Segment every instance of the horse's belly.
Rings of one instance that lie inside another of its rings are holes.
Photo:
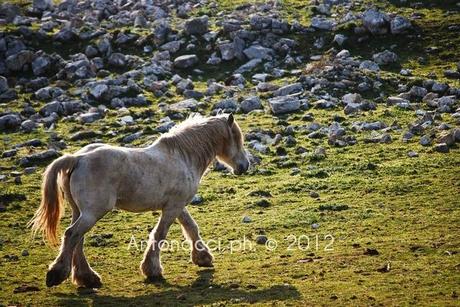
[[[160,210],[163,208],[162,200],[154,196],[150,197],[145,195],[139,196],[135,195],[131,195],[129,198],[125,197],[119,198],[117,200],[116,206],[117,208],[132,212],[140,212]]]

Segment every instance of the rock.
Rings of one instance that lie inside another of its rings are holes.
[[[333,20],[322,17],[320,17],[314,16],[311,21],[311,25],[312,27],[317,29],[329,31],[333,29],[334,28],[336,24]]]
[[[173,104],[169,106],[169,109],[174,111],[178,111],[179,112],[188,110],[193,111],[197,111],[198,109],[198,101],[192,98],[191,98]]]
[[[345,35],[341,34],[336,34],[334,37],[333,41],[339,45],[339,46],[343,46],[344,44],[348,39]]]
[[[261,63],[262,63],[262,59],[253,59],[242,65],[236,70],[235,69],[235,73],[244,73],[252,70],[256,67]]]
[[[2,153],[1,157],[3,158],[7,158],[15,156],[17,153],[17,149],[10,149],[12,150],[7,150]]]
[[[441,83],[435,82],[432,86],[431,90],[436,93],[442,94],[446,92],[449,87],[447,84],[443,83]]]
[[[434,148],[435,150],[436,151],[442,153],[448,153],[449,151],[449,146],[445,143],[439,143],[441,144],[436,144]]]
[[[9,129],[14,129],[18,128],[21,124],[21,117],[17,114],[12,113],[1,116],[0,117],[0,131],[11,130]]]
[[[342,50],[338,53],[337,53],[336,57],[339,58],[347,58],[351,56],[349,55],[351,55],[349,51],[344,49],[345,50]]]
[[[191,35],[201,35],[207,32],[208,32],[208,16],[205,15],[198,18],[194,18],[189,20],[185,22],[184,27],[186,34]]]
[[[173,54],[180,50],[181,45],[181,41],[173,41],[166,43],[160,46],[160,50],[167,51],[168,51]]]
[[[24,68],[24,66],[31,63],[33,58],[33,52],[28,50],[23,50],[15,54],[11,55],[6,58],[6,67],[10,70],[15,72],[20,71]]]
[[[390,25],[390,30],[392,34],[398,34],[403,33],[412,28],[411,22],[407,19],[403,17],[399,16],[397,16],[391,20]]]
[[[280,88],[273,93],[275,97],[276,96],[284,96],[302,92],[303,91],[303,87],[301,83],[295,83],[293,84],[287,85]]]
[[[159,45],[165,44],[167,36],[171,30],[169,23],[165,18],[161,18],[154,21],[153,26],[154,41]]]
[[[245,99],[241,102],[240,107],[243,112],[244,113],[248,113],[254,110],[258,109],[262,109],[262,105],[259,97],[257,96],[252,96]]]
[[[275,53],[274,52],[273,49],[268,48],[258,45],[253,45],[243,50],[243,52],[246,57],[252,60],[253,59],[264,59],[269,60],[271,59],[271,55]]]
[[[57,151],[53,149],[50,149],[45,151],[38,153],[30,155],[24,157],[19,160],[19,164],[21,167],[32,166],[32,165],[47,162],[54,159],[58,158],[60,155]]]
[[[420,144],[423,146],[430,146],[432,142],[431,138],[427,135],[423,135],[420,139]]]
[[[147,26],[147,19],[142,15],[137,15],[134,20],[134,27],[143,28]]]
[[[203,203],[203,197],[201,195],[197,194],[195,194],[192,199],[190,203],[193,205],[198,205]]]
[[[248,223],[252,222],[252,219],[248,216],[244,216],[242,220],[243,223]]]
[[[425,88],[418,86],[412,86],[409,92],[410,96],[417,98],[422,98],[426,96],[428,92]]]
[[[133,125],[135,122],[132,116],[128,115],[124,116],[120,118],[120,123],[123,125]]]
[[[85,131],[80,131],[70,136],[70,140],[73,141],[77,141],[85,139],[89,139],[101,136],[101,133],[97,131],[89,130]]]
[[[33,3],[32,8],[33,6],[34,11],[43,12],[43,11],[50,10],[53,6],[53,1],[51,0],[34,0]]]
[[[50,68],[52,63],[51,58],[48,56],[38,56],[32,63],[32,68],[34,75],[38,76],[42,75],[47,72]]]
[[[384,51],[373,55],[373,59],[377,64],[382,65],[387,65],[395,63],[398,61],[398,57],[395,53],[388,50],[386,50]]]
[[[191,90],[194,88],[194,84],[193,84],[192,80],[188,79],[183,79],[177,83],[176,86],[176,92],[181,94],[185,92],[187,90]]]
[[[300,109],[300,102],[298,98],[297,97],[287,96],[281,96],[279,97],[273,98],[268,101],[272,112],[276,115],[281,114],[287,113],[294,112]]]
[[[126,57],[124,54],[120,53],[112,53],[109,58],[108,60],[108,64],[111,66],[120,68],[125,66],[126,64]]]
[[[379,71],[380,69],[379,65],[375,62],[367,60],[361,62],[359,68],[365,70],[375,71]]]
[[[231,60],[235,58],[235,51],[234,44],[232,43],[225,43],[219,45],[219,49],[221,54],[221,58],[224,60],[228,61]]]
[[[121,141],[126,144],[131,143],[136,140],[140,138],[143,134],[143,131],[140,131],[135,133],[127,135],[128,136],[123,137]]]
[[[363,25],[369,32],[375,35],[384,34],[388,33],[388,29],[389,17],[385,14],[380,12],[380,11],[373,9],[369,9],[364,12],[362,17]]]
[[[348,104],[352,103],[357,104],[361,102],[361,95],[356,93],[349,93],[342,96],[342,102],[343,100],[344,104]]]
[[[102,100],[105,95],[107,95],[109,88],[106,84],[96,84],[96,85],[90,88],[89,91],[90,95],[95,99],[98,100]]]
[[[8,83],[6,78],[2,76],[0,76],[0,94],[1,94],[9,90],[9,88]]]
[[[264,245],[268,240],[267,236],[263,235],[258,235],[255,240],[256,243],[259,244]]]
[[[65,27],[63,28],[53,36],[53,39],[60,42],[66,43],[74,41],[78,39],[78,35],[72,29]]]
[[[77,119],[79,122],[87,124],[90,123],[94,122],[102,118],[101,114],[98,112],[89,112],[87,113],[86,113],[79,115]]]
[[[389,98],[388,96],[387,103],[389,105],[395,105],[408,104],[411,102],[408,100],[400,97],[394,96],[390,96]]]
[[[414,151],[410,151],[407,153],[408,157],[409,157],[413,158],[418,156],[418,153]]]
[[[454,131],[450,132],[446,131],[443,131],[439,136],[436,141],[438,142],[436,143],[444,143],[448,145],[448,146],[452,146],[455,142],[455,138]]]
[[[177,57],[174,61],[174,66],[178,68],[188,68],[197,64],[199,61],[198,57],[196,55],[192,54],[193,55],[184,55]]]
[[[238,106],[236,101],[233,99],[224,99],[215,104],[214,105],[212,109],[215,110],[222,110],[228,112],[235,112]]]
[[[25,120],[25,121],[21,123],[21,130],[27,133],[32,132],[37,126],[37,125],[34,121],[30,120]]]

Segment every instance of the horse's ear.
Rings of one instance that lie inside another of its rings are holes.
[[[228,116],[227,122],[230,127],[232,127],[234,123],[234,119],[233,114],[229,113],[231,114]]]

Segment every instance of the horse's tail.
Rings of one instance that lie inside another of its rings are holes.
[[[75,167],[78,161],[78,157],[71,155],[64,155],[53,162],[47,167],[43,175],[42,190],[42,198],[41,203],[28,225],[32,227],[32,232],[34,236],[37,232],[42,232],[50,245],[55,246],[58,244],[58,239],[57,232],[63,207],[63,193],[62,189],[68,189],[68,186],[63,187],[62,184],[68,185],[71,172]],[[61,179],[61,184],[58,184],[58,179]]]

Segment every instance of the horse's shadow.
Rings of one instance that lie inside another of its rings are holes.
[[[263,289],[245,290],[234,284],[223,286],[213,282],[214,269],[206,269],[198,272],[198,276],[194,282],[187,286],[181,286],[173,285],[165,280],[154,283],[158,287],[168,288],[164,291],[132,297],[93,294],[59,294],[59,305],[64,306],[85,306],[89,305],[98,306],[102,305],[119,306],[144,306],[159,305],[163,306],[172,305],[182,305],[187,306],[229,302],[238,303],[252,303],[274,301],[282,301],[290,299],[297,299],[301,296],[295,287],[287,285],[276,285]]]

